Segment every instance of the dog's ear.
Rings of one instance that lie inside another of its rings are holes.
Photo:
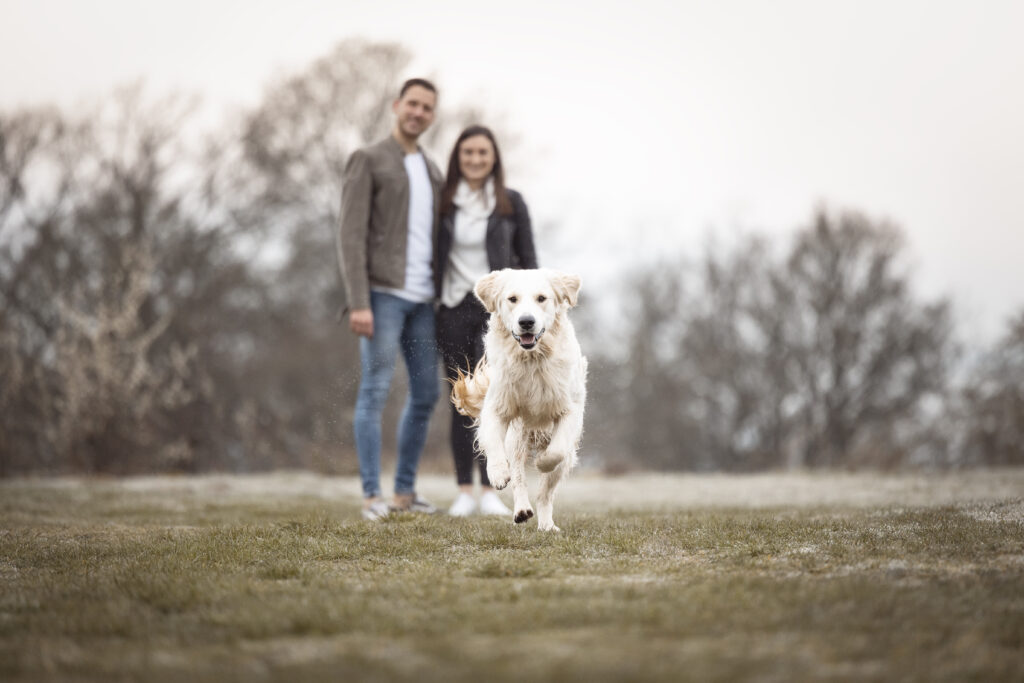
[[[494,271],[479,279],[474,286],[474,293],[489,313],[494,313],[497,307],[498,297],[500,293],[500,282],[503,271]]]
[[[569,307],[573,307],[577,304],[578,294],[581,287],[581,280],[579,276],[548,270],[548,277],[559,303],[567,303]]]

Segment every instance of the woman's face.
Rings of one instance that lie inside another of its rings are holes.
[[[494,167],[495,161],[494,147],[488,137],[484,135],[474,135],[463,140],[459,147],[459,166],[462,176],[472,185],[481,185],[490,175]]]

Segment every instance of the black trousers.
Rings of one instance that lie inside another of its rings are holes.
[[[471,291],[456,307],[450,308],[443,305],[438,310],[436,321],[436,335],[447,377],[454,380],[459,369],[466,373],[471,371],[484,354],[483,337],[487,329],[488,313]],[[451,426],[450,439],[458,485],[473,484],[472,468],[475,460],[479,469],[482,486],[491,486],[486,471],[486,461],[483,455],[475,452],[473,443],[475,436],[471,418],[459,414],[451,405]]]

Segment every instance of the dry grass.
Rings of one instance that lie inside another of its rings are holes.
[[[548,535],[495,519],[400,516],[377,526],[358,521],[356,482],[294,473],[255,477],[154,478],[115,481],[44,480],[0,483],[0,680],[62,680],[534,680],[1011,680],[1024,670],[1024,474],[1011,471],[954,476],[768,475],[759,477],[635,476],[611,480],[583,475],[569,482],[555,512],[562,534]],[[442,503],[454,495],[446,479],[426,478],[420,488]]]

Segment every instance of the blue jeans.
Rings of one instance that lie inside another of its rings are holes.
[[[429,419],[440,393],[433,307],[428,303],[415,303],[387,293],[371,291],[374,332],[373,338],[360,337],[361,379],[354,415],[355,437],[364,497],[377,497],[381,495],[380,482],[381,416],[389,391],[398,352],[402,352],[409,375],[409,394],[398,427],[398,455],[394,490],[396,494],[411,494],[415,492],[415,480],[418,464],[426,438]]]

